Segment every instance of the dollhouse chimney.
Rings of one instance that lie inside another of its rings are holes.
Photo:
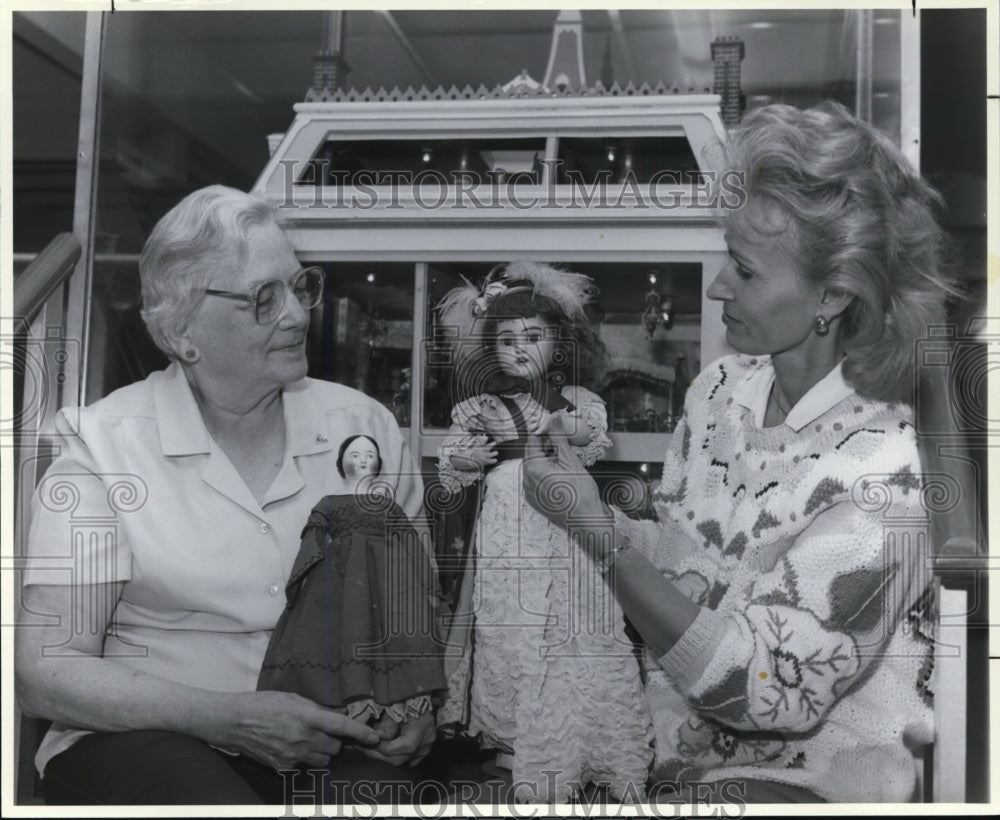
[[[744,41],[736,36],[720,36],[711,43],[711,52],[714,65],[714,77],[713,92],[721,96],[720,111],[722,121],[727,126],[735,125],[740,121],[744,106],[744,101],[741,91],[741,63],[745,55]]]
[[[306,92],[305,102],[326,101],[342,85],[350,69],[343,56],[345,31],[345,11],[325,11],[322,49],[313,56],[313,86]]]

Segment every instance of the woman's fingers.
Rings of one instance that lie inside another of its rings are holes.
[[[311,753],[324,754],[328,756],[333,756],[339,753],[342,747],[342,741],[338,738],[327,734],[321,731],[314,731],[310,733],[307,742]]]
[[[400,754],[396,755],[386,755],[376,749],[370,748],[359,748],[359,751],[369,758],[390,764],[394,766],[401,766],[407,763],[408,757]]]
[[[576,456],[573,450],[568,437],[564,434],[555,436],[550,439],[555,449],[555,461],[559,466],[568,471],[578,472],[583,470],[580,460]]]
[[[559,425],[558,419],[560,418],[562,411],[556,411],[549,414],[543,414],[542,420],[539,424],[536,433],[541,436],[549,435],[557,429]]]
[[[526,500],[537,510],[558,526],[565,527],[569,518],[575,516],[586,518],[600,516],[606,512],[595,481],[584,469],[567,439],[561,435],[553,437],[552,442],[555,448],[555,454],[547,456],[540,437],[528,435],[527,439],[522,482]]]
[[[525,459],[530,460],[546,456],[541,439],[537,434],[528,434],[526,438],[525,449]]]
[[[386,710],[373,727],[380,736],[383,742],[396,738],[399,733],[399,725],[392,718]]]
[[[416,753],[409,762],[411,766],[415,765],[422,761],[429,754],[432,749],[435,737],[431,736],[429,739],[422,743],[420,745]]]
[[[229,734],[224,747],[242,752],[276,769],[291,768],[304,763],[313,766],[327,766],[331,757],[340,753],[344,738],[362,746],[376,746],[380,739],[379,735],[367,726],[346,716],[342,713],[322,706],[306,698],[291,693],[268,691],[239,694],[233,732]]]
[[[343,714],[314,704],[314,709],[308,720],[313,727],[328,735],[339,738],[352,739],[367,745],[377,745],[381,739],[379,734],[366,725],[350,718]]]
[[[369,756],[398,766],[418,761],[429,752],[436,736],[435,724],[431,712],[403,723],[398,737],[392,740],[382,742],[377,749],[361,750]]]
[[[303,763],[310,768],[321,769],[328,769],[331,760],[331,756],[318,753],[309,753],[302,762]]]

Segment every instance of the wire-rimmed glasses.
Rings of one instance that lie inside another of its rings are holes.
[[[260,283],[247,293],[205,288],[205,294],[241,301],[250,304],[256,322],[263,325],[272,323],[278,318],[284,306],[287,296],[287,291],[290,290],[303,308],[309,310],[321,302],[324,290],[325,273],[322,268],[315,266],[299,270],[289,282],[279,279],[270,280]]]

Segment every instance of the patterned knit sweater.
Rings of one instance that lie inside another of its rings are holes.
[[[902,801],[912,799],[916,769],[911,747],[932,741],[932,638],[926,557],[929,523],[921,502],[918,454],[910,409],[848,396],[797,432],[785,425],[762,429],[734,396],[758,370],[771,367],[769,357],[732,356],[713,364],[696,379],[687,395],[685,414],[666,457],[662,484],[654,496],[659,522],[638,522],[616,515],[618,525],[670,580],[703,609],[666,656],[648,659],[647,693],[656,733],[655,780],[685,783],[741,776],[801,786],[830,801]]]

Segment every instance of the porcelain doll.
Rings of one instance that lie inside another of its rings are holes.
[[[650,724],[636,659],[624,630],[624,617],[602,578],[571,547],[567,534],[526,503],[521,487],[521,467],[528,433],[566,435],[582,469],[600,460],[609,444],[605,404],[583,384],[597,375],[605,350],[588,322],[584,307],[596,294],[589,277],[540,264],[519,262],[494,271],[481,290],[470,285],[452,290],[438,307],[438,318],[454,340],[455,381],[468,397],[455,404],[448,437],[439,449],[439,473],[444,486],[453,491],[479,483],[480,501],[473,541],[462,578],[448,655],[460,648],[458,663],[446,661],[450,695],[438,715],[439,726],[453,726],[498,752],[497,765],[510,769],[518,800],[566,801],[589,784],[606,785],[617,798],[642,798],[652,754]]]
[[[258,689],[293,691],[373,726],[384,740],[398,736],[400,723],[432,710],[432,696],[445,688],[440,646],[432,634],[434,571],[423,545],[403,512],[375,480],[382,468],[378,443],[367,435],[354,435],[342,442],[336,464],[347,492],[324,497],[314,506],[302,534],[302,542],[286,587],[287,604],[272,635],[258,681]]]

